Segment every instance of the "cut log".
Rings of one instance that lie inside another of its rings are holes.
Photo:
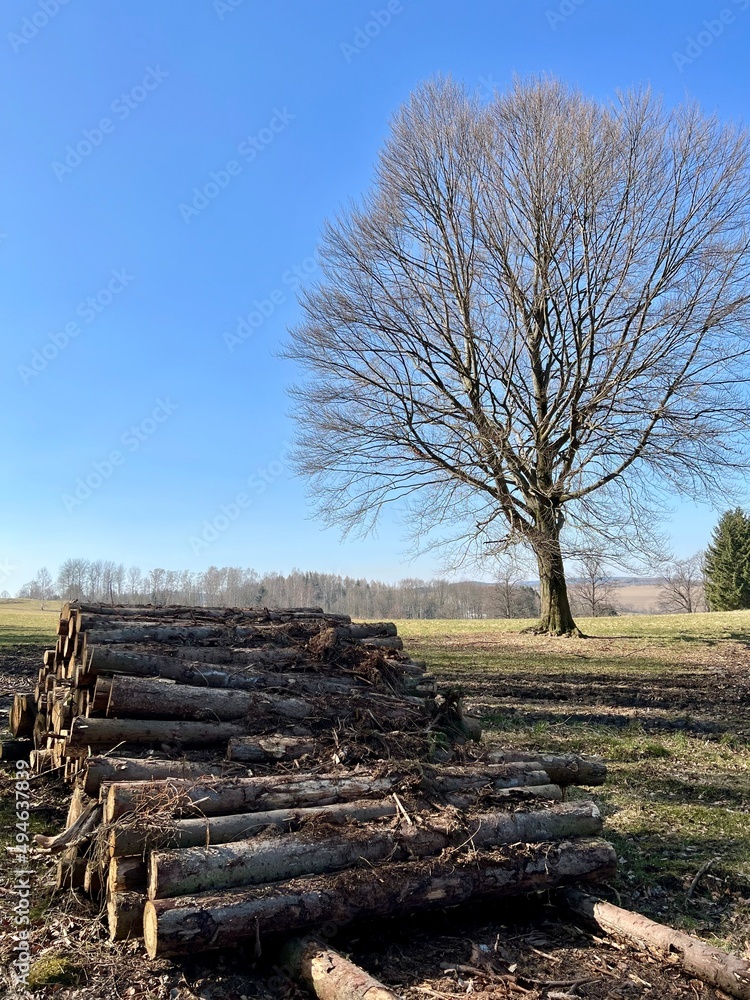
[[[89,796],[98,796],[102,783],[107,782],[138,780],[156,780],[171,777],[194,778],[206,776],[220,776],[226,773],[227,768],[221,764],[211,766],[207,764],[193,763],[185,759],[175,760],[166,760],[147,758],[123,758],[104,756],[97,756],[86,759],[84,774],[81,780],[83,789]]]
[[[0,741],[0,759],[6,762],[25,761],[29,760],[30,753],[34,750],[35,744],[34,740],[30,739],[13,739]],[[43,719],[40,725],[44,726]]]
[[[139,745],[160,744],[173,744],[186,747],[208,746],[226,743],[229,738],[244,735],[246,731],[241,724],[168,720],[114,719],[78,718],[73,720],[68,742],[72,747],[113,747],[122,743]]]
[[[597,786],[605,783],[607,775],[607,767],[602,759],[590,757],[550,755],[512,750],[489,753],[487,761],[502,764],[521,761],[536,761],[547,772],[554,783],[565,786],[570,785]]]
[[[497,851],[401,864],[383,864],[375,870],[359,870],[260,887],[241,893],[148,901],[144,914],[144,938],[148,955],[152,958],[236,945],[259,934],[289,933],[330,922],[342,925],[357,919],[397,916],[431,908],[454,906],[475,898],[491,898],[528,893],[584,880],[606,879],[615,872],[616,854],[611,845],[598,839],[530,846],[522,852]]]
[[[108,842],[111,856],[142,855],[148,850],[159,847],[196,847],[227,843],[255,836],[273,827],[286,830],[298,828],[304,824],[318,820],[331,824],[359,823],[399,815],[399,811],[393,799],[369,801],[364,800],[327,806],[233,814],[222,816],[173,820],[150,827],[145,822],[129,823],[116,823],[109,831]]]
[[[310,739],[295,737],[276,737],[263,738],[243,737],[230,739],[226,755],[229,760],[245,763],[262,763],[282,760],[287,761],[296,760],[308,754],[314,753],[316,749],[316,742]]]
[[[113,894],[107,900],[107,914],[110,940],[115,941],[141,937],[143,932],[143,917],[146,898],[144,894],[132,891]]]
[[[99,861],[89,860],[86,864],[86,868],[83,886],[84,890],[93,897],[98,898],[102,893],[105,885],[106,877],[102,865]]]
[[[693,937],[651,920],[641,915],[595,898],[578,890],[571,889],[560,895],[564,904],[576,914],[583,917],[604,932],[656,956],[666,962],[676,964],[689,974],[742,1000],[750,1000],[750,962],[714,948]]]
[[[37,711],[36,704],[33,693],[15,693],[9,715],[9,727],[12,735],[19,739],[32,738],[34,729],[34,723]]]
[[[107,881],[107,888],[110,896],[116,893],[135,890],[141,893],[146,891],[148,872],[147,865],[142,856],[126,856],[112,858],[109,867]]]
[[[502,766],[490,765],[492,772],[456,768],[438,772],[425,768],[421,774],[398,774],[376,777],[367,772],[348,772],[342,775],[321,775],[291,774],[194,782],[189,779],[167,779],[163,781],[114,783],[108,787],[104,809],[105,822],[110,823],[139,806],[146,810],[157,811],[164,802],[171,801],[174,813],[216,815],[257,810],[323,805],[363,798],[380,797],[406,788],[412,792],[441,797],[474,792],[480,796],[493,794],[497,790],[549,785],[546,772],[535,770],[532,763]]]
[[[459,823],[454,816],[424,820],[418,825],[403,825],[397,830],[370,825],[354,828],[346,827],[334,836],[305,831],[283,836],[259,837],[217,846],[152,852],[149,861],[148,895],[151,899],[192,895],[298,878],[303,875],[337,871],[362,862],[375,865],[386,860],[394,862],[437,855],[444,850],[470,844],[472,850],[490,849],[508,843],[551,841],[572,837],[598,835],[603,827],[600,813],[593,803],[580,803],[531,812],[469,814]]]
[[[314,938],[292,940],[285,945],[281,955],[281,968],[293,978],[301,981],[321,1000],[400,1000],[399,996],[352,962]]]
[[[279,717],[298,720],[316,716],[316,710],[312,704],[301,699],[277,697],[260,693],[255,694],[244,691],[209,689],[173,683],[162,680],[145,679],[121,675],[112,679],[111,690],[107,712],[108,716],[144,718],[213,719],[228,721],[249,717]]]

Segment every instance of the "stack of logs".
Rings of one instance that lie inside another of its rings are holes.
[[[361,624],[314,609],[267,610],[96,606],[70,603],[61,612],[56,648],[46,652],[35,692],[16,695],[11,716],[14,736],[34,735],[33,770],[58,769],[74,786],[65,832],[55,837],[36,837],[42,849],[59,852],[58,888],[82,889],[106,906],[111,938],[144,937],[149,956],[174,955],[317,926],[459,904],[471,898],[513,894],[610,877],[616,864],[612,846],[599,839],[602,818],[589,800],[563,801],[569,785],[601,785],[607,769],[598,761],[514,752],[483,754],[465,742],[480,735],[452,693],[439,696],[423,665],[408,659],[392,623]]]

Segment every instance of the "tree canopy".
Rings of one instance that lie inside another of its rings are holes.
[[[603,537],[612,548],[653,522],[655,506],[666,496],[714,497],[746,465],[748,321],[750,317],[750,183],[748,135],[690,105],[668,110],[649,92],[624,93],[611,102],[598,102],[553,79],[523,80],[485,104],[448,79],[422,85],[396,116],[380,156],[371,192],[327,225],[319,249],[323,278],[302,297],[304,317],[286,350],[307,376],[294,390],[299,428],[296,466],[308,478],[322,518],[347,530],[371,530],[385,504],[399,500],[411,513],[418,533],[435,532],[497,549],[520,540],[534,551],[539,569],[542,615],[540,629],[557,634],[575,630],[567,596],[561,534]]]

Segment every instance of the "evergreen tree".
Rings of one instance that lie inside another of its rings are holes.
[[[705,591],[710,611],[724,611],[750,608],[750,517],[739,507],[724,514],[715,528],[705,558]]]

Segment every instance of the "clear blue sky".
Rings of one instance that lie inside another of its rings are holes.
[[[376,540],[344,543],[311,520],[303,486],[283,469],[283,450],[291,434],[285,390],[296,372],[273,355],[297,315],[295,284],[309,276],[320,226],[341,204],[365,191],[390,117],[418,82],[440,70],[474,85],[504,88],[513,75],[552,71],[601,99],[633,84],[649,83],[672,104],[689,95],[725,117],[747,118],[750,1],[620,0],[421,0],[295,0],[274,4],[243,0],[15,0],[0,12],[0,65],[3,99],[3,180],[0,196],[0,327],[3,337],[0,532],[0,589],[14,590],[46,563],[53,571],[66,555],[110,558],[130,564],[196,569],[228,564],[286,571],[295,566],[393,579],[434,572],[431,556],[408,564],[397,520],[385,522]],[[715,517],[712,511],[681,508],[671,527],[676,551],[686,555],[705,543]],[[260,308],[261,314],[237,333],[238,319]],[[88,477],[97,486],[88,497],[75,484]],[[214,540],[206,541],[204,522],[218,519]],[[231,506],[243,492],[253,501],[241,509]]]

